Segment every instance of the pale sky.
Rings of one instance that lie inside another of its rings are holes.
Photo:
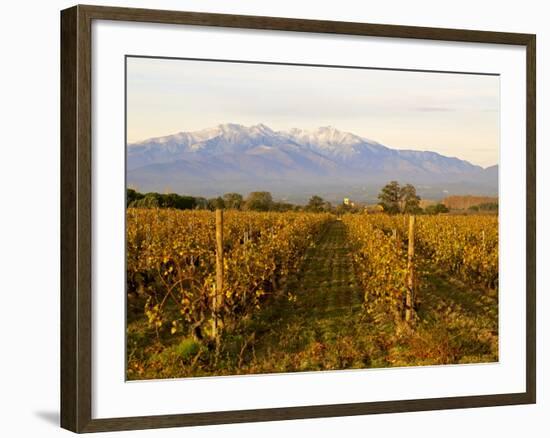
[[[460,158],[485,167],[498,163],[499,135],[499,76],[316,67],[139,58],[127,58],[127,129],[128,143],[185,131],[194,131],[212,127],[222,123],[236,123],[248,126],[262,123],[275,130],[287,130],[291,128],[315,129],[321,126],[331,126],[378,142],[395,149],[429,150]]]

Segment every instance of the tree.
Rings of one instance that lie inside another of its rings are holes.
[[[214,210],[219,209],[223,209],[225,208],[225,204],[223,198],[219,196],[220,197],[208,199],[208,203],[209,209]]]
[[[126,203],[127,207],[135,201],[141,199],[144,195],[131,188],[127,189],[126,199]]]
[[[469,210],[476,211],[498,211],[498,203],[490,202],[486,203],[483,203],[469,207]]]
[[[309,211],[316,212],[320,212],[324,211],[326,203],[325,202],[322,198],[316,195],[312,197],[311,197],[307,205],[306,206],[306,210]]]
[[[385,212],[392,214],[398,214],[401,210],[400,201],[401,203],[401,187],[397,181],[392,181],[383,187],[379,195],[378,194],[379,203],[383,208]]]
[[[182,210],[195,208],[196,204],[195,198],[188,196],[183,196],[173,193],[169,193],[171,194],[162,195],[162,207],[169,208],[180,209]]]
[[[421,212],[420,203],[420,197],[416,195],[416,190],[414,186],[410,184],[406,184],[400,191],[401,205],[401,212],[404,213],[415,214]]]
[[[243,204],[243,196],[237,193],[227,193],[223,195],[223,199],[225,206],[225,208],[232,209],[236,209],[240,210]]]
[[[269,211],[273,204],[273,200],[270,192],[251,192],[248,196],[246,200],[246,209],[256,211]]]
[[[202,197],[196,197],[195,200],[196,208],[201,210],[205,210],[209,208],[208,201],[206,198]]]
[[[332,204],[328,201],[325,201],[323,205],[323,211],[330,212],[333,210]]]
[[[162,207],[162,195],[153,192],[146,194],[142,197],[133,201],[130,205],[130,207],[145,208],[158,208]]]
[[[425,214],[436,214],[447,213],[450,211],[449,210],[445,205],[441,203],[437,203],[437,204],[427,206],[424,210]]]
[[[390,214],[404,213],[415,214],[421,212],[420,203],[420,197],[416,194],[416,190],[414,186],[410,184],[401,187],[397,181],[392,181],[383,187],[378,197],[380,207],[381,205],[384,211]]]
[[[292,211],[294,209],[294,205],[289,203],[283,202],[273,202],[271,205],[270,209],[273,211],[284,212],[288,211]]]

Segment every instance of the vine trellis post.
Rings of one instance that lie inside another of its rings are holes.
[[[224,271],[223,226],[223,210],[217,208],[216,213],[216,277],[215,292],[214,292],[212,309],[213,313],[212,322],[212,335],[216,342],[219,342],[220,327],[220,310],[223,304],[223,293]]]
[[[405,319],[408,323],[411,321],[414,315],[415,299],[415,292],[414,288],[415,280],[414,264],[415,244],[415,215],[410,215],[409,219],[408,242],[408,252],[407,275],[407,288],[405,300]]]

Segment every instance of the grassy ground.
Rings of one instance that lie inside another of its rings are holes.
[[[261,372],[336,369],[362,367],[369,362],[366,345],[359,345],[358,341],[362,340],[361,331],[367,327],[361,320],[362,294],[355,281],[349,246],[344,225],[339,221],[334,221],[327,227],[326,231],[317,245],[308,251],[301,270],[297,277],[289,282],[287,296],[281,297],[253,320],[249,328],[257,333],[251,361],[244,367],[243,372]],[[357,354],[359,350],[363,350],[365,354]]]
[[[287,282],[285,289],[274,296],[261,312],[244,321],[230,334],[223,335],[221,352],[216,356],[212,349],[191,339],[174,338],[167,333],[160,333],[158,338],[147,326],[143,317],[129,318],[128,333],[128,378],[133,379],[305,371],[461,363],[489,362],[498,360],[498,310],[497,293],[485,290],[475,290],[427,267],[425,287],[419,293],[420,300],[417,322],[413,330],[407,326],[395,323],[391,315],[382,308],[374,309],[369,313],[363,311],[363,294],[355,281],[350,246],[345,226],[341,221],[331,222],[316,245],[309,249],[299,272]]]

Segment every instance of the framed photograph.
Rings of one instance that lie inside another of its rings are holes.
[[[535,35],[297,19],[87,6],[76,6],[61,12],[61,426],[77,433],[536,403],[535,309]]]

